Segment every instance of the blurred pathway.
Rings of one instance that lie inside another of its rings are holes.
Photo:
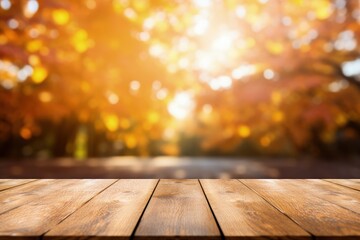
[[[240,158],[231,158],[189,157],[157,157],[149,158],[127,157],[111,157],[107,158],[86,159],[81,161],[69,158],[40,160],[0,160],[0,178],[360,178],[360,160],[351,162],[347,161],[318,161],[287,159],[262,159]]]

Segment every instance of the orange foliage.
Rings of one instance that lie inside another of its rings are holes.
[[[32,151],[22,151],[20,155],[35,156],[37,151],[47,151],[48,156],[67,155],[78,157],[124,154],[148,155],[155,154],[253,154],[289,154],[316,153],[324,151],[323,146],[332,146],[343,140],[338,137],[351,126],[360,126],[360,83],[358,77],[346,70],[344,64],[360,58],[360,6],[357,0],[342,1],[320,0],[308,2],[303,0],[271,1],[195,0],[182,2],[159,0],[135,0],[131,1],[113,0],[81,0],[77,1],[33,0],[16,1],[0,0],[0,148],[2,152],[19,137],[22,142],[12,148],[33,149]],[[355,132],[355,139],[360,137],[359,127],[351,127]]]

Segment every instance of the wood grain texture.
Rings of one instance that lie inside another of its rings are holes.
[[[305,179],[301,180],[297,180],[296,182],[292,182],[301,188],[306,188],[306,190],[311,191],[319,198],[333,203],[360,214],[360,192],[346,187],[321,180],[317,179]]]
[[[94,236],[98,239],[113,237],[117,239],[128,239],[131,235],[143,211],[153,192],[158,180],[143,179],[133,180],[120,180],[104,191],[95,197],[85,205],[79,209],[72,215],[54,228],[45,235],[44,239],[61,239],[62,237],[71,238],[78,238]]]
[[[311,191],[299,187],[293,184],[298,180],[286,180],[240,180],[246,185],[255,191],[282,212],[298,223],[301,227],[317,237],[332,239],[340,238],[355,239],[359,239],[360,235],[360,215],[337,205],[323,200],[319,198]]]
[[[0,210],[0,214],[1,214],[10,210],[18,207],[22,205],[28,204],[32,201],[39,198],[40,196],[48,194],[56,190],[53,186],[57,181],[53,179],[43,179],[23,185],[0,192],[0,203],[1,207]]]
[[[360,191],[356,190],[360,179],[300,180],[200,180],[201,184],[196,180],[161,180],[156,188],[157,180],[68,180],[43,179],[16,185],[15,179],[10,188],[0,191],[0,239],[8,239],[12,237],[19,239],[37,239],[41,237],[47,239],[157,239],[199,239],[218,239],[222,237],[212,212],[213,211],[225,237],[231,239],[295,239],[308,238],[310,233],[319,239],[360,239]],[[2,181],[5,185],[7,180]]]
[[[206,195],[217,220],[226,238],[249,239],[311,239],[310,235],[287,217],[267,202],[261,197],[237,180],[225,180],[213,179],[211,180],[200,180]]]
[[[1,191],[15,187],[21,185],[37,180],[35,179],[0,179],[0,191]]]
[[[326,181],[334,183],[340,185],[360,191],[360,179],[323,179]]]
[[[22,237],[39,236],[48,231],[76,210],[95,195],[114,182],[115,180],[108,179],[110,180],[55,180],[55,182],[50,182],[52,191],[45,190],[34,193],[36,199],[32,198],[27,204],[21,205],[0,215],[0,237],[7,238],[11,236]],[[25,195],[17,197],[24,199],[25,200],[33,195],[30,191]]]
[[[193,180],[187,179],[185,180],[160,180],[160,181],[135,233],[135,238],[144,238],[148,239],[155,238],[162,238],[166,239],[175,238],[183,238],[187,239],[194,238],[201,239],[220,238],[220,233],[216,223],[200,185],[198,180]]]

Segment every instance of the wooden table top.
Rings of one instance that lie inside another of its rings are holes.
[[[0,179],[0,239],[8,239],[12,237],[28,239],[113,239],[172,239],[179,238],[190,239],[195,238],[218,239],[232,238],[247,239],[312,239],[317,238],[338,239],[360,239],[360,179],[303,179],[299,180],[235,179],[182,179],[66,179]]]

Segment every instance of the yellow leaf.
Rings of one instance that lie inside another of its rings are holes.
[[[153,124],[157,123],[159,121],[160,117],[158,113],[154,112],[150,112],[147,117],[149,122]]]
[[[44,81],[46,78],[48,74],[48,73],[47,69],[41,66],[37,66],[33,68],[33,72],[32,77],[33,82],[38,84]]]
[[[237,133],[238,131],[239,136],[245,138],[249,137],[251,133],[251,129],[246,125],[240,125],[238,128]]]
[[[279,122],[283,121],[284,117],[284,116],[283,112],[279,111],[275,111],[272,115],[272,120],[275,122]]]
[[[86,51],[89,47],[90,46],[89,43],[90,43],[89,41],[87,32],[85,30],[81,29],[82,30],[78,30],[73,36],[72,39],[72,43],[74,47],[77,51],[81,53]]]
[[[110,131],[113,132],[117,130],[119,126],[119,121],[118,117],[114,114],[108,114],[103,116],[103,120],[106,128]]]
[[[7,43],[8,41],[7,37],[4,35],[0,35],[0,45],[3,45]]]
[[[129,120],[125,118],[123,118],[120,120],[120,124],[121,128],[126,129],[128,129],[130,126],[131,125]]]
[[[124,3],[123,3],[119,0],[113,0],[112,5],[115,12],[119,14],[122,14],[123,11],[125,6],[124,7]]]
[[[36,65],[40,64],[40,60],[38,56],[37,55],[33,55],[33,54],[29,56],[28,60],[30,64],[34,66],[35,65]]]
[[[272,92],[271,96],[271,100],[273,104],[277,105],[281,102],[282,98],[282,96],[280,92],[276,91],[275,91],[273,92]]]
[[[133,0],[132,2],[135,9],[139,11],[143,11],[147,9],[149,4],[148,0]]]
[[[274,54],[281,54],[284,50],[284,48],[281,42],[277,41],[270,41],[266,43],[266,46],[269,51]]]
[[[260,144],[264,147],[265,147],[269,146],[272,140],[271,136],[265,135],[267,136],[263,136],[260,140]]]
[[[80,85],[81,90],[86,93],[90,92],[91,88],[90,84],[88,82],[84,81],[82,81]]]
[[[26,45],[26,49],[30,52],[35,52],[39,50],[42,46],[42,41],[38,40],[33,40],[29,42]]]
[[[160,21],[162,22],[158,22],[156,25],[156,29],[160,32],[165,32],[168,28],[168,23],[164,21]]]
[[[162,146],[161,151],[162,149],[163,154],[171,156],[175,156],[179,154],[180,152],[180,151],[177,145],[169,143],[167,144]]]
[[[53,98],[51,93],[48,91],[42,91],[39,95],[39,100],[45,103],[50,102],[52,99]]]
[[[346,116],[342,114],[340,114],[336,117],[335,122],[338,124],[336,125],[342,126],[346,124],[347,120]]]
[[[134,135],[127,135],[125,138],[125,143],[127,147],[131,149],[136,147],[137,145],[137,141]]]
[[[26,127],[23,127],[20,131],[20,136],[24,139],[30,139],[32,137],[32,133],[30,129]]]
[[[316,17],[321,20],[327,19],[331,15],[333,11],[331,3],[327,0],[315,0],[317,1],[312,1],[313,4]]]
[[[299,6],[303,4],[303,0],[292,0],[292,3],[296,5],[300,5]]]
[[[69,13],[66,10],[62,9],[58,9],[53,11],[52,16],[54,22],[59,25],[64,25],[69,22],[70,17]]]

